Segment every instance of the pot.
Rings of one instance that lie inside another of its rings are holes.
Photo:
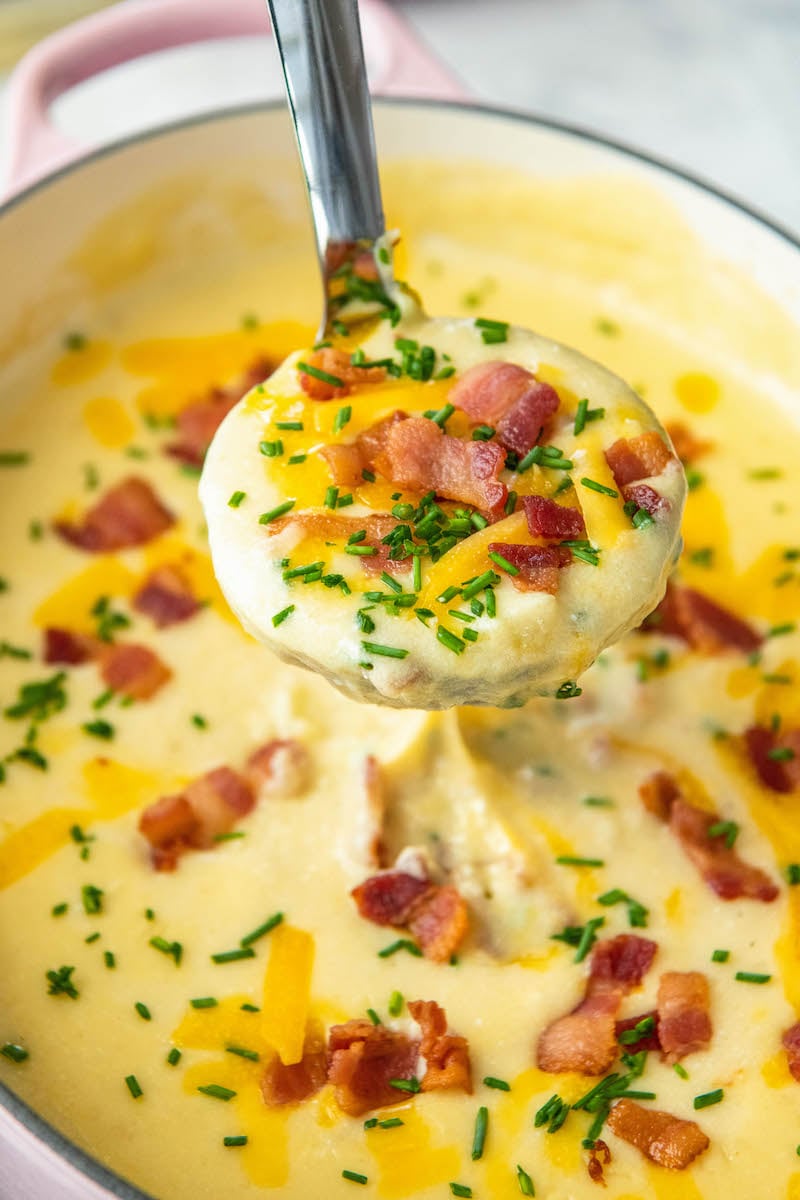
[[[177,177],[220,178],[268,190],[299,187],[287,116],[282,103],[223,111],[156,130],[92,152],[73,143],[52,125],[48,108],[59,93],[117,63],[167,47],[214,38],[268,33],[261,0],[135,0],[83,21],[44,41],[19,66],[9,88],[10,177],[8,196],[0,212],[0,252],[6,282],[0,300],[0,379],[13,382],[29,357],[88,302],[82,286],[64,266],[73,251],[135,194],[162,187]],[[545,177],[608,175],[628,177],[655,190],[677,209],[705,251],[726,266],[745,273],[800,321],[800,244],[788,231],[686,174],[597,135],[536,118],[466,103],[460,86],[379,0],[361,0],[366,49],[377,91],[407,98],[379,100],[374,109],[381,158],[435,157],[454,162],[474,159],[533,170]],[[23,1200],[147,1200],[143,1194],[64,1138],[0,1084],[0,1196]],[[652,246],[641,252],[664,256],[654,229]],[[173,253],[190,255],[192,243],[184,241]],[[302,204],[297,211],[298,229],[304,226]],[[113,284],[107,284],[107,302],[113,303]],[[273,165],[266,179],[265,154]]]

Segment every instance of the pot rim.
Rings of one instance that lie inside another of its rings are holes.
[[[444,109],[473,116],[496,118],[534,126],[609,149],[637,163],[646,165],[684,182],[724,203],[772,233],[794,250],[800,252],[800,236],[751,205],[698,175],[671,162],[586,127],[537,114],[480,103],[409,97],[379,97],[373,98],[378,107]],[[0,1108],[4,1109],[45,1147],[118,1200],[157,1200],[153,1196],[124,1179],[68,1138],[36,1112],[0,1080]],[[56,170],[11,196],[0,207],[0,220],[33,196],[95,161],[109,157],[132,146],[207,123],[284,109],[283,98],[227,107],[187,117],[132,134],[87,152],[83,157]]]

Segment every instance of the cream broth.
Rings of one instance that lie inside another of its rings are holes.
[[[66,673],[31,745],[26,718],[0,720],[4,774],[0,860],[0,1044],[22,1049],[21,1062],[0,1054],[1,1078],[48,1120],[103,1162],[162,1200],[264,1196],[352,1196],[362,1175],[364,1195],[429,1200],[451,1194],[451,1182],[491,1200],[520,1196],[518,1163],[543,1197],[578,1200],[598,1194],[587,1172],[587,1113],[573,1111],[557,1133],[534,1127],[534,1114],[554,1093],[572,1102],[597,1080],[539,1071],[534,1050],[543,1028],[581,999],[587,970],[553,934],[604,916],[601,938],[629,931],[628,904],[599,905],[596,898],[618,888],[649,911],[641,932],[659,947],[642,989],[625,998],[622,1017],[652,1010],[663,971],[701,971],[710,982],[711,1048],[685,1058],[685,1079],[651,1052],[636,1087],[657,1095],[651,1106],[700,1124],[711,1145],[686,1171],[665,1171],[608,1131],[607,1195],[614,1200],[718,1200],[729,1192],[762,1200],[798,1198],[800,1095],[780,1040],[800,1009],[800,889],[787,886],[786,868],[800,860],[796,794],[778,795],[760,784],[734,736],[755,721],[797,728],[800,586],[797,424],[776,401],[800,383],[796,329],[750,285],[694,255],[692,237],[660,200],[619,179],[549,185],[466,167],[457,179],[424,164],[388,174],[389,219],[407,232],[405,274],[420,281],[433,311],[490,312],[581,347],[633,382],[664,421],[680,419],[711,446],[690,471],[680,577],[771,635],[758,656],[697,654],[672,637],[634,633],[607,651],[583,679],[583,695],[568,702],[537,700],[511,714],[468,708],[432,715],[365,706],[340,695],[323,680],[267,655],[241,629],[214,582],[195,478],[162,452],[172,433],[144,423],[143,412],[163,417],[264,354],[275,361],[313,337],[304,320],[317,302],[314,275],[293,272],[291,229],[284,261],[244,251],[230,263],[228,288],[200,261],[180,276],[132,278],[99,305],[66,346],[19,383],[0,430],[2,701],[13,708],[23,685]],[[385,1023],[410,1031],[406,1006],[389,1016],[392,992],[438,1001],[469,1044],[475,1091],[397,1095],[401,1126],[370,1129],[338,1109],[329,1086],[293,1109],[266,1109],[259,1076],[272,1049],[290,1052],[309,1015],[326,1026],[374,1011]],[[364,848],[364,755],[381,762],[388,806],[382,832],[390,855],[410,844],[447,852],[449,876],[470,905],[471,930],[452,967],[402,952],[378,956],[399,934],[361,919],[348,892],[372,872]],[[173,873],[155,871],[137,824],[144,808],[221,763],[237,767],[256,746],[272,737],[298,738],[313,755],[313,786],[301,797],[262,797],[225,842],[182,856]],[[781,885],[775,901],[720,900],[636,795],[642,780],[659,768],[677,773],[691,800],[739,826],[736,850]],[[151,646],[174,673],[157,695],[129,706],[108,699],[94,663],[64,668],[41,663],[43,628],[96,632],[100,596],[132,623],[116,636]],[[131,474],[148,480],[179,522],[146,546],[97,557],[66,544],[50,530],[53,517],[75,519],[112,484]],[[178,562],[206,606],[189,620],[159,631],[129,604],[146,571]],[[253,943],[254,958],[213,963],[278,911],[285,920]],[[470,1158],[477,1110],[487,1106],[489,1126],[482,1158]],[[491,191],[500,225],[487,254],[484,198]],[[722,1101],[696,1111],[692,1099],[723,1088]],[[487,1075],[508,1082],[508,1093],[482,1084]],[[737,982],[736,972],[770,977],[765,983]],[[225,1051],[231,1044],[261,1056],[261,1062]],[[262,290],[267,261],[280,283]],[[558,864],[565,856],[602,865]]]

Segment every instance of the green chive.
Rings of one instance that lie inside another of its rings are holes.
[[[217,964],[224,964],[241,960],[255,957],[255,952],[250,945],[225,952],[222,952],[211,955],[211,961]]]
[[[68,904],[65,902],[61,902],[53,907],[50,914],[54,917],[58,917],[64,915],[68,910]],[[799,878],[798,882],[800,882]]]
[[[135,1075],[131,1074],[125,1078],[125,1083],[133,1099],[138,1099],[144,1094]]]
[[[402,950],[404,950],[416,957],[422,957],[422,951],[416,943],[408,939],[399,939],[394,942],[386,946],[378,951],[378,957],[383,958],[387,958]]]
[[[167,1065],[175,1066],[178,1064],[182,1056],[181,1050],[176,1047],[170,1048],[170,1050],[166,1058]]]
[[[384,1129],[400,1127],[404,1125],[404,1121],[397,1117],[377,1121],[377,1126]]]
[[[218,1005],[218,999],[211,997],[191,998],[190,1005],[196,1009],[203,1009],[215,1007]]]
[[[104,720],[99,719],[94,721],[85,723],[82,726],[83,731],[92,736],[105,740],[112,740],[115,732],[113,725]]]
[[[88,884],[82,886],[81,893],[82,901],[84,910],[87,915],[95,915],[103,911],[103,900],[104,894],[103,890],[92,885]]]
[[[478,1110],[476,1117],[474,1131],[471,1155],[473,1161],[479,1160],[483,1154],[487,1134],[489,1115],[487,1106],[481,1106]]]
[[[619,495],[618,491],[584,476],[580,481],[581,485],[596,492],[615,498]]]
[[[732,849],[739,832],[739,827],[737,823],[732,821],[718,821],[709,826],[707,832],[709,837],[715,838],[720,837],[724,838],[727,849]]]
[[[387,646],[372,642],[362,641],[361,646],[365,653],[392,658],[403,659],[408,656],[409,650],[400,648]]]
[[[710,1092],[696,1096],[693,1101],[693,1106],[696,1111],[716,1104],[723,1100],[724,1091],[721,1087]]]
[[[790,863],[786,869],[787,881],[790,886],[795,886],[800,885],[800,864],[796,863]]]
[[[238,1147],[242,1147],[248,1144],[248,1139],[247,1135],[236,1135],[232,1136],[225,1136],[223,1139],[223,1145],[228,1148]]]
[[[273,509],[261,515],[259,519],[259,524],[268,524],[292,510],[296,502],[296,499],[290,499],[277,506]]]
[[[287,461],[287,465],[296,465],[301,464],[307,460],[307,453],[301,452],[302,453],[297,453],[290,456]]]
[[[198,1086],[197,1091],[210,1097],[219,1099],[226,1102],[238,1095],[235,1091],[218,1084],[210,1084],[208,1085]]]
[[[19,1064],[28,1059],[29,1055],[29,1051],[19,1045],[12,1043],[5,1043],[0,1050],[0,1054],[12,1061]]]
[[[330,508],[335,508],[338,500],[338,488],[332,485],[326,489],[323,501],[323,506]]]
[[[391,1079],[388,1081],[389,1085],[397,1090],[413,1094],[418,1093],[421,1089],[420,1081],[415,1077],[408,1079]]]
[[[258,1052],[234,1045],[225,1045],[226,1052],[248,1060],[256,1062],[260,1061],[260,1056]]]
[[[766,984],[771,980],[772,976],[771,974],[738,971],[734,977],[736,981],[757,984]]]
[[[441,409],[434,413],[430,419],[442,429],[455,411],[455,406],[449,403],[444,405]]]
[[[308,375],[320,381],[328,384],[336,388],[345,388],[345,383],[340,378],[299,360],[296,365],[298,372]]]
[[[339,409],[336,415],[333,426],[333,433],[338,433],[347,425],[351,418],[352,414],[352,407],[348,405]]]
[[[143,1002],[136,1002],[134,1006],[135,1010],[142,1019],[149,1022],[152,1018],[150,1010]]]
[[[342,1177],[347,1180],[358,1184],[365,1185],[368,1183],[368,1178],[366,1175],[348,1170],[342,1170]]]
[[[114,969],[116,966],[116,962],[115,955],[110,951],[104,951],[104,964],[107,969]]]
[[[689,1080],[689,1074],[687,1070],[683,1067],[681,1063],[677,1062],[673,1064],[673,1069],[678,1076],[684,1080]]]
[[[510,1092],[511,1089],[509,1083],[505,1080],[490,1076],[483,1077],[483,1084],[490,1088],[506,1092]]]
[[[272,620],[273,627],[277,627],[283,623],[295,610],[295,605],[291,604],[273,615]]]
[[[472,440],[481,441],[488,441],[494,436],[495,432],[494,428],[486,424],[481,424],[472,430],[471,436]]]
[[[604,860],[592,858],[586,858],[574,856],[562,855],[555,858],[556,864],[578,867],[585,867],[600,868],[604,866]]]
[[[23,451],[0,451],[0,467],[13,467],[26,465],[30,460],[30,453]]]
[[[614,807],[614,802],[612,798],[601,796],[587,796],[583,798],[582,803],[587,806],[594,807]]]
[[[512,576],[516,576],[520,574],[520,569],[516,566],[508,561],[503,555],[495,551],[493,551],[488,554],[489,559],[491,560],[505,572]]]
[[[278,439],[273,441],[263,441],[259,443],[259,449],[262,455],[269,457],[280,457],[283,453],[283,444],[282,440]]]
[[[455,1182],[450,1182],[449,1187],[453,1196],[465,1198],[469,1200],[473,1195],[471,1187]],[[484,340],[488,339],[489,331],[484,331]],[[504,341],[505,337],[498,340]]]
[[[403,994],[396,990],[391,993],[388,1004],[388,1011],[391,1016],[395,1017],[399,1015],[402,1010],[404,1002]]]
[[[563,699],[576,698],[582,695],[582,688],[578,686],[576,682],[572,680],[567,680],[559,686],[555,693],[555,699]]]
[[[376,547],[352,544],[345,546],[345,553],[349,555],[362,557],[375,556],[378,552]]]
[[[228,502],[228,506],[232,508],[238,508],[246,497],[246,492],[238,490],[233,492]]]
[[[245,1011],[251,1013],[257,1013],[261,1011],[260,1008],[249,1003],[245,1003],[240,1006],[240,1011]]]
[[[437,640],[452,652],[458,655],[462,654],[466,648],[465,642],[460,638],[442,625],[437,625]]]
[[[724,963],[728,961],[730,957],[730,951],[726,949],[715,949],[711,956],[711,961],[715,963]]]
[[[283,912],[276,912],[262,924],[240,940],[240,946],[246,948],[269,933],[283,921],[284,917]]]
[[[580,942],[579,941],[573,961],[579,963],[584,961],[597,939],[596,930],[605,924],[605,918],[601,916],[592,919],[587,922],[583,929]]]
[[[276,422],[276,429],[283,431],[302,431],[304,427],[302,421],[293,421],[280,421]]]
[[[516,1170],[519,1187],[521,1194],[527,1197],[535,1197],[535,1192],[534,1185],[530,1175],[518,1164]]]

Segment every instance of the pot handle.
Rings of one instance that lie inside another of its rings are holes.
[[[208,40],[271,33],[264,0],[127,0],[78,21],[47,37],[25,55],[11,75],[7,92],[8,165],[5,189],[7,198],[84,156],[88,148],[62,132],[51,120],[50,107],[59,96],[77,84],[116,65],[165,49]],[[373,88],[378,94],[466,100],[467,92],[443,64],[418,40],[410,28],[381,0],[359,0],[367,58],[373,70]]]

